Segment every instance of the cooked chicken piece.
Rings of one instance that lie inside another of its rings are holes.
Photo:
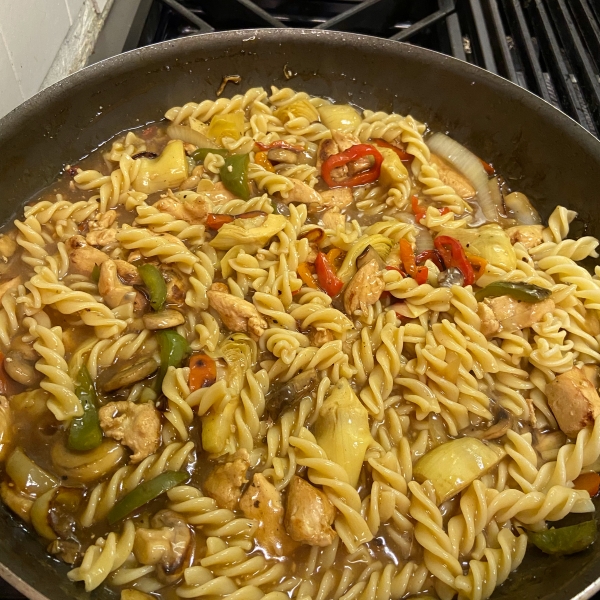
[[[510,238],[511,244],[520,243],[528,249],[534,248],[543,242],[543,238],[542,234],[543,230],[543,225],[520,225],[507,229],[506,231]]]
[[[101,266],[105,261],[109,260],[109,256],[105,253],[87,244],[86,240],[81,235],[76,235],[67,240],[66,245],[69,257],[70,265],[75,272],[88,276],[91,276],[93,270],[96,265]]]
[[[239,506],[246,517],[257,520],[259,524],[255,537],[258,543],[272,556],[286,556],[297,547],[297,543],[293,541],[287,533],[284,526],[284,508],[282,502],[281,495],[273,485],[260,473],[255,473],[252,482],[240,499]]]
[[[13,440],[13,420],[10,405],[6,397],[0,395],[0,463],[4,462]]]
[[[286,198],[282,198],[282,201],[287,204],[294,203],[314,204],[319,206],[323,205],[323,200],[318,192],[302,181],[292,178],[291,180],[294,184],[294,186]]]
[[[298,542],[321,547],[330,545],[337,535],[331,526],[335,517],[336,509],[325,494],[298,476],[294,476],[290,484],[287,498],[285,524],[286,529],[292,539]]]
[[[334,208],[324,212],[321,218],[323,223],[324,228],[328,229],[337,230],[338,227],[343,227],[346,221],[345,215],[340,212],[338,208]]]
[[[100,266],[100,276],[98,282],[98,290],[107,305],[112,309],[122,304],[134,301],[136,294],[136,290],[132,287],[121,283],[117,273],[117,266],[113,260],[107,260]]]
[[[474,197],[476,193],[470,182],[461,174],[455,170],[441,158],[434,154],[430,154],[430,160],[437,168],[440,180],[445,184],[452,187],[463,199]]]
[[[344,307],[347,315],[352,316],[359,308],[363,313],[367,313],[368,307],[376,303],[379,299],[385,287],[380,265],[377,260],[372,259],[360,268],[349,283],[344,293]]]
[[[116,219],[117,215],[116,210],[109,210],[104,213],[99,213],[92,219],[88,223],[88,227],[90,231],[96,230],[107,229],[113,225]]]
[[[332,130],[332,137],[339,149],[338,152],[342,152],[350,148],[355,145],[360,145],[361,143],[358,137],[351,133],[347,133],[337,130]]]
[[[118,276],[124,284],[132,286],[139,285],[143,285],[143,281],[136,267],[130,263],[126,261],[115,258],[114,262],[116,266]]]
[[[253,304],[243,299],[237,297],[229,293],[229,289],[223,284],[213,284],[207,293],[209,301],[211,307],[217,311],[226,327],[231,331],[248,333],[256,341],[260,338],[268,326],[267,322],[260,314]]]
[[[348,163],[348,175],[352,176],[356,174],[369,169],[374,164],[372,158],[366,156],[355,160]]]
[[[22,284],[22,280],[20,275],[11,279],[0,284],[0,301],[1,301],[5,293],[14,288]]]
[[[162,212],[168,213],[178,219],[183,220],[191,224],[200,224],[205,222],[207,214],[212,211],[212,205],[209,199],[201,196],[191,200],[181,201],[170,192],[153,205]]]
[[[215,500],[220,508],[234,510],[239,502],[241,495],[241,488],[247,482],[246,473],[250,466],[249,455],[247,449],[241,449],[231,456],[231,460],[215,466],[205,481],[203,486],[205,494]]]
[[[350,188],[344,187],[340,188],[336,188],[324,191],[320,193],[321,199],[322,199],[321,206],[329,209],[333,208],[342,209],[353,203],[353,196]]]
[[[204,196],[206,200],[214,205],[219,205],[230,201],[236,198],[235,194],[226,189],[222,182],[218,182],[214,184],[208,179],[200,180],[196,191]]]
[[[328,138],[320,141],[317,152],[317,158],[316,167],[320,170],[322,163],[326,161],[329,157],[339,153],[340,150],[336,142],[332,138]]]
[[[553,299],[547,299],[537,303],[531,303],[518,301],[509,296],[501,296],[494,298],[487,298],[482,302],[478,303],[478,314],[481,319],[481,331],[485,336],[490,336],[501,330],[512,331],[529,327],[542,320],[545,315],[554,310],[555,306]]]
[[[185,318],[182,313],[174,309],[166,309],[161,311],[143,315],[143,319],[146,329],[153,330],[159,330],[177,327],[185,322]]]
[[[166,303],[171,305],[180,306],[184,305],[186,294],[189,287],[185,279],[184,279],[173,269],[164,265],[160,265],[159,268],[167,285],[167,294]]]
[[[312,330],[309,334],[309,339],[312,346],[320,347],[329,342],[335,339],[334,335],[332,331],[328,329],[318,329]]]
[[[131,457],[131,463],[137,463],[156,451],[160,445],[161,437],[161,420],[160,413],[151,403],[139,404],[128,401],[109,402],[99,409],[100,426],[106,436],[121,442],[135,453]]]
[[[318,255],[319,251],[319,246],[315,243],[310,243],[308,253],[305,262],[309,263],[310,264],[314,264]]]
[[[6,263],[9,258],[11,258],[17,249],[18,246],[16,242],[13,238],[6,234],[0,236],[0,258]]]
[[[152,517],[151,524],[152,528],[141,527],[136,530],[133,551],[136,558],[142,565],[156,565],[159,580],[165,583],[171,583],[180,577],[184,569],[190,563],[193,545],[193,537],[190,529],[183,517],[171,510],[161,510]]]
[[[594,421],[600,413],[600,397],[592,382],[587,378],[583,370],[578,368],[574,368],[559,375],[545,387],[549,405],[556,419],[561,430],[570,438],[576,437],[578,432]]]
[[[34,499],[24,493],[19,491],[13,484],[2,481],[0,484],[0,498],[5,505],[17,515],[26,523],[30,523],[30,512],[33,505]]]
[[[94,246],[103,247],[116,241],[117,229],[111,229],[97,230],[88,232],[86,236],[86,241],[89,245]]]
[[[593,384],[594,388],[598,389],[600,386],[600,366],[593,364],[588,364],[581,367],[586,378]]]

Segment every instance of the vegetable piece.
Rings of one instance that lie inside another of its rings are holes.
[[[101,373],[98,379],[98,386],[102,391],[107,392],[115,391],[121,388],[130,386],[147,378],[157,371],[159,366],[153,357],[148,356],[143,358],[134,357],[124,362],[120,361],[116,364],[109,367]]]
[[[189,381],[190,391],[194,391],[198,389],[212,385],[216,380],[217,371],[215,360],[205,354],[195,354],[190,359],[189,366],[190,370]]]
[[[426,209],[418,205],[418,197],[414,194],[411,199],[411,206],[417,222],[418,224],[426,215]]]
[[[408,179],[408,171],[398,156],[393,150],[386,148],[380,148],[380,153],[383,158],[380,169],[379,182],[382,186],[386,186],[390,188],[403,184]]]
[[[202,429],[202,448],[207,452],[215,456],[220,456],[226,452],[227,444],[234,422],[235,412],[240,401],[236,398],[232,398],[225,406],[224,408],[218,411],[214,408],[206,414],[201,417]]]
[[[532,543],[544,553],[554,555],[568,555],[583,551],[596,541],[598,532],[596,520],[592,520],[570,526],[557,529],[552,528],[544,531],[537,532],[527,531],[528,538]]]
[[[322,176],[324,180],[330,188],[341,187],[352,187],[369,183],[375,181],[379,178],[383,161],[383,156],[375,147],[369,144],[360,144],[349,147],[349,149],[329,157],[322,163]],[[332,176],[332,170],[345,165],[353,161],[368,156],[373,156],[374,160],[373,166],[367,170],[341,180],[334,180]]]
[[[326,453],[328,458],[343,467],[347,474],[350,484],[355,487],[358,482],[366,451],[372,440],[368,420],[368,412],[352,389],[347,379],[341,378],[322,405],[318,418],[315,424],[315,438]]]
[[[183,143],[181,140],[175,140],[168,143],[158,158],[152,159],[144,158],[140,160],[139,169],[135,178],[132,182],[132,186],[136,191],[150,194],[171,188],[176,188],[188,178],[188,162]]]
[[[267,144],[259,142],[255,142],[256,147],[263,151],[267,151],[274,148],[285,149],[290,150],[296,152],[302,152],[306,149],[300,145],[295,145],[290,143],[283,140],[277,140]]]
[[[97,284],[99,282],[100,276],[100,267],[97,263],[93,268],[92,272],[90,276],[91,280],[95,283]]]
[[[385,263],[379,255],[371,246],[367,246],[357,259],[356,263],[358,270],[371,261],[374,260],[376,261],[381,269],[384,269]],[[336,248],[335,248],[328,252],[327,257],[331,264],[333,264],[333,254],[336,250],[338,254],[342,251]]]
[[[229,250],[234,246],[239,245],[247,253],[255,253],[258,249],[263,248],[272,237],[276,235],[285,227],[287,220],[283,215],[279,215],[269,214],[264,220],[264,217],[251,219],[235,219],[234,222],[223,225],[219,230],[217,235],[209,244],[217,250]]]
[[[338,278],[333,267],[323,252],[318,252],[315,263],[318,280],[321,287],[329,296],[334,297],[338,295],[344,286],[344,282]]]
[[[440,271],[444,270],[444,266],[440,256],[437,251],[432,249],[433,250],[426,250],[416,255],[415,259],[417,265],[422,265],[428,260],[432,261],[436,265]]]
[[[208,136],[213,139],[218,143],[222,143],[223,138],[227,137],[237,140],[243,135],[244,127],[244,114],[240,111],[214,116],[211,120],[208,130]]]
[[[504,197],[504,203],[517,221],[522,225],[537,225],[541,223],[541,219],[538,213],[532,205],[526,195],[520,192],[513,192]]]
[[[59,480],[40,467],[32,460],[28,457],[20,447],[16,447],[7,460],[5,468],[6,473],[15,484],[18,489],[30,494],[40,495],[59,485]]]
[[[0,463],[3,463],[11,447],[14,438],[13,419],[11,407],[16,407],[16,403],[14,399],[10,404],[6,397],[0,396]]]
[[[327,128],[337,130],[344,132],[353,132],[362,120],[358,112],[351,106],[347,104],[323,104],[317,108],[322,122]]]
[[[143,321],[145,328],[152,331],[157,330],[171,329],[183,324],[185,322],[185,318],[181,312],[175,309],[166,309],[161,311],[143,315]]]
[[[155,265],[148,263],[138,266],[138,271],[148,291],[150,298],[150,306],[156,311],[160,311],[163,307],[165,303],[167,295],[167,287],[162,273]]]
[[[550,289],[540,287],[535,285],[522,282],[502,281],[496,281],[477,291],[475,295],[477,300],[480,301],[487,297],[497,297],[507,295],[517,300],[532,303],[540,302],[550,297],[552,293]]]
[[[474,280],[477,281],[484,273],[488,263],[485,259],[476,255],[472,254],[468,252],[465,252],[465,255],[472,267],[474,272]]]
[[[316,281],[308,263],[304,262],[298,265],[298,274],[304,283],[309,287],[313,289],[320,289]]]
[[[183,471],[165,471],[153,479],[140,484],[115,504],[108,514],[108,521],[111,526],[131,513],[159,496],[170,489],[185,482],[189,477],[188,473]]]
[[[495,174],[495,170],[493,166],[489,163],[480,158],[479,159],[484,169],[488,175],[492,176]]]
[[[57,538],[57,536],[50,525],[49,519],[50,517],[51,503],[59,488],[53,488],[44,493],[35,500],[31,508],[30,514],[31,522],[34,528],[39,535],[48,540],[53,540]]]
[[[239,154],[226,157],[224,164],[220,170],[220,174],[221,180],[226,189],[242,199],[247,201],[250,197],[250,189],[247,178],[247,173],[249,162],[249,154]]]
[[[319,120],[320,116],[316,108],[307,100],[301,99],[280,107],[273,113],[274,116],[282,121],[283,124],[294,118],[302,117],[307,119],[311,123]]]
[[[67,444],[70,450],[85,451],[91,450],[99,446],[102,442],[103,436],[99,421],[97,405],[97,398],[93,381],[85,364],[80,369],[75,382],[75,392],[81,402],[83,409],[83,415],[73,419],[70,425]]]
[[[335,262],[344,252],[340,249],[335,247],[327,252],[327,259],[331,265],[335,267]],[[377,260],[383,262],[381,258],[373,249],[369,247],[369,250],[373,252],[377,256]],[[357,260],[357,263],[360,269],[359,259]],[[362,257],[365,253],[363,251]]]
[[[464,251],[460,242],[452,237],[439,235],[434,240],[435,247],[441,255],[446,268],[455,267],[459,269],[463,274],[465,286],[473,284],[475,280],[474,271],[471,265],[467,259]]]
[[[446,270],[440,272],[437,278],[439,287],[447,287],[449,288],[455,285],[464,286],[464,277],[462,273],[457,267],[451,267]]]
[[[192,153],[191,156],[197,164],[198,163],[203,162],[209,153],[225,157],[229,156],[229,151],[225,149],[217,148],[212,148],[202,147],[204,148],[199,148]]]
[[[426,142],[429,148],[449,163],[467,178],[471,182],[477,193],[477,200],[486,219],[493,222],[498,221],[498,214],[495,205],[491,196],[488,184],[488,176],[478,157],[456,141],[445,135],[440,133],[435,133]]]
[[[254,162],[266,170],[270,172],[275,172],[274,166],[269,159],[265,151],[255,153]]]
[[[427,282],[428,270],[426,266],[417,266],[415,256],[411,245],[406,239],[400,239],[400,256],[405,272],[413,278],[420,285]]]
[[[212,140],[202,133],[190,127],[172,124],[167,129],[167,133],[170,138],[180,140],[185,143],[189,143],[203,149],[215,149],[220,150],[213,140]]]
[[[218,230],[224,225],[228,223],[232,223],[235,217],[232,215],[226,214],[208,213],[206,220],[206,228],[213,230]]]
[[[574,489],[583,490],[587,491],[591,497],[595,497],[598,493],[600,489],[600,474],[593,472],[584,473],[579,476],[573,481],[573,485]]]
[[[488,445],[477,439],[470,437],[462,437],[442,444],[427,453],[419,459],[414,468],[413,473],[414,479],[421,483],[428,479],[435,488],[438,505],[454,496],[484,474],[501,460],[505,454],[504,450],[498,446]]]
[[[300,235],[299,239],[308,239],[309,243],[320,244],[325,238],[325,234],[324,230],[319,227],[316,227]]]
[[[358,258],[368,246],[372,246],[379,256],[385,261],[389,255],[393,244],[392,240],[380,234],[365,235],[358,239],[347,253],[342,264],[336,275],[345,282],[349,281],[356,272],[357,268],[356,262]]]
[[[156,390],[160,391],[162,388],[162,383],[167,371],[170,366],[179,367],[189,352],[189,346],[187,341],[174,330],[160,330],[155,333],[158,340],[161,363],[156,382]]]
[[[403,150],[384,140],[380,138],[377,138],[372,140],[375,145],[393,150],[402,161],[409,162],[413,159],[413,156],[409,154]]]

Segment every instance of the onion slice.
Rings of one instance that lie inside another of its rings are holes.
[[[424,251],[434,249],[434,244],[432,236],[430,231],[427,227],[414,225],[417,231],[415,242],[416,245],[415,254],[419,254]]]
[[[493,222],[498,222],[498,213],[488,186],[488,176],[479,158],[459,143],[444,134],[435,133],[425,141],[431,151],[445,160],[470,181],[477,193],[477,200],[486,219]]]
[[[513,192],[504,197],[504,201],[507,207],[512,213],[519,224],[526,225],[534,225],[541,224],[541,219],[538,213],[532,205],[525,194],[518,192]]]
[[[212,140],[198,131],[196,131],[189,127],[181,125],[172,124],[167,129],[167,133],[171,139],[177,139],[181,140],[185,143],[189,143],[201,148],[219,148],[219,146]]]

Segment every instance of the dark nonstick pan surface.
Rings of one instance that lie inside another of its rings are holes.
[[[54,180],[65,164],[74,163],[117,132],[161,119],[167,107],[214,97],[223,75],[239,74],[244,78],[239,86],[227,85],[226,97],[255,86],[286,86],[371,109],[409,113],[437,130],[446,131],[495,166],[515,188],[528,194],[545,218],[559,202],[579,212],[578,234],[600,235],[600,142],[565,115],[523,89],[478,68],[434,52],[386,40],[338,32],[277,29],[227,32],[179,39],[127,53],[87,68],[43,91],[0,120],[0,225],[9,221],[31,197]],[[587,598],[600,588],[600,542],[589,550],[570,557],[550,558],[531,548],[521,568],[495,593],[494,598],[549,599]],[[66,579],[67,567],[48,558],[42,545],[0,506],[0,575],[31,598],[65,599],[91,597]],[[93,592],[93,598],[116,597],[108,592]],[[284,76],[284,66],[295,75],[288,81]]]

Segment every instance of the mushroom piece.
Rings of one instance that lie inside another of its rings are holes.
[[[295,541],[315,546],[325,547],[331,544],[337,535],[331,526],[335,517],[336,509],[324,493],[298,476],[294,476],[290,484],[287,498],[285,522],[285,527],[291,538]]]
[[[267,152],[267,157],[270,161],[278,163],[297,164],[298,160],[298,156],[297,153],[291,150],[279,148],[272,148]]]
[[[318,169],[321,169],[322,163],[326,161],[330,157],[341,152],[336,142],[331,138],[327,138],[322,140],[319,144],[317,152],[317,160],[316,165]],[[347,169],[343,166],[344,172],[340,174],[343,175],[347,174]]]
[[[379,261],[373,258],[358,270],[348,285],[344,293],[344,307],[347,315],[351,316],[359,309],[364,313],[368,312],[368,307],[376,303],[379,299],[385,287],[380,265]]]
[[[17,276],[13,278],[4,282],[0,283],[0,302],[4,295],[9,291],[17,287],[22,284],[22,280],[21,276]]]
[[[7,353],[4,362],[4,367],[10,378],[19,383],[31,387],[35,386],[41,381],[42,375],[39,371],[36,370],[34,365],[29,362],[21,353],[12,350]]]
[[[145,379],[155,373],[159,366],[156,360],[151,357],[146,357],[141,359],[134,358],[127,361],[119,362],[103,371],[99,378],[99,388],[108,393],[124,387],[127,387]]]
[[[119,280],[117,266],[115,261],[109,259],[102,263],[100,270],[100,274],[98,282],[98,291],[108,306],[112,309],[122,304],[135,301],[136,293],[133,287],[124,284]]]
[[[31,343],[28,339],[28,334],[24,334],[16,336],[11,340],[10,349],[18,353],[23,356],[25,360],[36,362],[40,357],[40,356]]]
[[[249,455],[247,449],[240,449],[225,462],[215,466],[205,481],[203,487],[205,494],[215,500],[220,508],[234,510],[240,499],[242,486],[247,482],[246,473],[250,466]]]
[[[184,304],[187,291],[189,287],[186,281],[176,270],[165,265],[160,265],[159,268],[165,281],[167,288],[166,304],[171,305],[181,306]]]
[[[146,328],[150,330],[159,330],[177,327],[185,322],[185,317],[179,311],[172,309],[166,309],[159,312],[147,314],[143,315],[143,321]]]
[[[255,535],[256,540],[266,551],[271,556],[287,556],[297,547],[297,543],[289,536],[284,527],[284,509],[280,492],[260,473],[255,473],[252,482],[240,499],[239,507],[247,518],[254,519],[260,523]]]
[[[75,235],[68,239],[66,243],[67,252],[68,252],[70,265],[76,272],[90,277],[95,266],[99,266],[106,261],[109,260],[109,256],[105,253],[87,244],[86,240],[81,235]]]
[[[56,539],[48,546],[48,553],[57,557],[65,563],[73,565],[78,562],[82,554],[82,549],[81,545],[77,540],[71,539]]]
[[[297,405],[301,399],[310,394],[318,382],[317,373],[315,369],[309,369],[295,376],[273,392],[269,400],[267,409],[270,415],[274,420],[278,418],[282,412]]]
[[[6,397],[0,395],[0,463],[2,463],[6,457],[13,441],[13,420],[10,405]]]
[[[164,509],[155,514],[151,520],[151,528],[140,527],[136,530],[133,551],[136,558],[142,565],[156,565],[158,578],[162,583],[172,583],[178,579],[192,559],[193,537],[190,528],[182,517],[172,510]]]
[[[100,426],[106,436],[122,442],[122,444],[130,448],[134,453],[131,457],[131,463],[137,463],[157,451],[161,440],[161,414],[151,403],[139,404],[128,401],[109,402],[99,409]]]
[[[227,285],[218,283],[212,285],[207,294],[209,301],[211,307],[218,312],[225,326],[231,331],[249,333],[251,338],[256,341],[262,336],[268,325],[266,321],[258,311],[254,305],[247,301],[230,294]]]
[[[506,411],[504,409],[500,408],[494,422],[490,427],[484,428],[471,427],[461,430],[461,434],[483,440],[491,440],[498,439],[504,436],[509,429],[511,429],[513,423],[511,415]]]

